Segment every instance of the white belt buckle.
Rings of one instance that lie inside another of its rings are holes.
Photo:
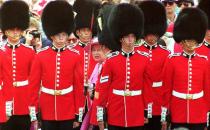
[[[186,99],[190,100],[193,99],[193,94],[186,94]]]
[[[124,96],[131,96],[132,94],[132,92],[128,89],[127,88],[124,92]]]
[[[17,87],[17,82],[13,82],[13,86]]]
[[[58,96],[62,94],[62,90],[54,90],[54,95]]]

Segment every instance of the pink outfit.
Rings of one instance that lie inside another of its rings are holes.
[[[81,129],[79,130],[88,130],[90,123],[90,119],[92,108],[92,99],[91,101],[90,96],[88,96],[88,110],[89,110],[86,114],[84,119],[82,123]],[[89,80],[91,84],[96,84],[96,83],[98,79],[99,73],[101,69],[102,65],[101,63],[97,63],[95,66],[95,67],[91,75]],[[94,88],[89,88],[92,89]]]

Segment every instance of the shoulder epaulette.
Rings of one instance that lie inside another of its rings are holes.
[[[180,56],[182,54],[180,53],[172,53],[174,54],[170,54],[169,57],[170,58],[177,56]]]
[[[67,48],[71,51],[78,54],[79,56],[80,54],[81,53],[77,50],[73,48],[68,46]]]
[[[148,57],[150,55],[146,52],[137,50],[137,53],[144,56]]]
[[[204,55],[197,54],[197,56],[205,59],[208,60],[208,57]]]
[[[29,48],[33,50],[34,50],[33,47],[26,44],[20,44],[23,45],[25,47]]]
[[[45,47],[37,50],[37,53],[39,53],[48,49],[50,47],[48,46]]]
[[[109,57],[109,59],[118,55],[119,53],[119,51],[114,51],[116,52],[109,53],[107,56],[108,59]]]

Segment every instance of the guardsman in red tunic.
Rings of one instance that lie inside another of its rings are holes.
[[[113,52],[106,61],[103,67],[98,86],[98,91],[99,95],[97,103],[97,118],[98,122],[103,121],[103,114],[106,108],[107,112],[108,124],[108,130],[124,129],[135,130],[133,129],[143,130],[144,122],[144,110],[147,106],[147,104],[152,103],[152,96],[149,75],[148,54],[143,52],[138,51],[134,51],[134,44],[136,40],[142,35],[143,27],[143,14],[140,8],[130,4],[120,4],[113,8],[109,17],[108,23],[108,27],[112,33],[113,40],[121,46],[118,51]]]
[[[153,70],[151,75],[152,83],[152,88],[154,96],[154,100],[152,106],[152,116],[153,117],[149,118],[149,123],[145,125],[145,129],[148,130],[161,130],[161,122],[165,121],[164,117],[166,117],[165,113],[166,109],[161,106],[162,101],[163,99],[161,94],[163,89],[162,85],[163,79],[162,75],[163,67],[168,56],[170,52],[162,47],[163,46],[159,45],[158,40],[162,37],[166,30],[167,26],[165,9],[161,2],[154,1],[144,1],[139,4],[139,6],[142,10],[144,14],[145,21],[144,28],[144,41],[142,46],[134,48],[137,50],[143,51],[148,53],[149,55],[149,63],[151,66],[152,70]],[[154,11],[150,12],[152,8]],[[161,117],[161,112],[162,114],[162,120]]]
[[[80,53],[80,58],[82,62],[83,67],[82,65],[80,72],[84,75],[81,76],[80,83],[81,83],[83,87],[81,88],[84,92],[83,100],[84,104],[84,112],[87,112],[88,104],[87,98],[86,96],[88,95],[87,91],[90,84],[89,79],[92,72],[96,63],[93,59],[92,55],[91,54],[91,47],[90,43],[92,42],[92,38],[96,36],[97,34],[97,19],[98,11],[100,7],[100,5],[99,1],[95,0],[76,0],[73,6],[74,10],[77,14],[76,13],[75,19],[76,27],[74,32],[75,36],[79,39],[77,45],[73,47],[75,49],[79,51]],[[84,115],[80,115],[78,116],[83,116],[84,118]],[[85,109],[86,107],[86,111]]]
[[[210,8],[209,4],[210,6],[210,1],[208,0],[203,0],[199,2],[198,8],[199,8],[204,11],[207,15],[209,23],[208,21],[208,29],[205,36],[204,40],[198,47],[197,49],[196,47],[196,52],[199,54],[203,55],[208,56],[208,60],[210,57]],[[209,117],[208,126],[208,130],[210,130],[209,121],[210,123],[210,119]],[[209,73],[210,71],[210,59],[209,61]],[[210,105],[209,107],[209,112],[210,110]],[[209,116],[210,118],[210,113]]]
[[[1,130],[1,128],[5,123],[7,121],[6,116],[5,106],[5,102],[2,92],[2,88],[3,82],[2,79],[3,81],[2,69],[3,57],[4,59],[3,55],[4,57],[3,51],[5,50],[2,48],[0,48],[0,130]]]
[[[83,104],[81,100],[83,93],[80,88],[78,81],[81,76],[79,72],[80,65],[79,52],[76,50],[69,47],[65,46],[69,35],[71,34],[74,27],[74,23],[73,8],[68,2],[64,1],[50,1],[46,6],[43,11],[42,17],[41,17],[43,29],[47,37],[51,40],[53,44],[51,47],[47,47],[42,50],[37,54],[33,63],[31,72],[30,81],[31,85],[30,86],[32,92],[31,99],[30,114],[32,121],[36,121],[36,113],[40,107],[42,123],[42,129],[47,130],[70,130],[74,127],[78,127],[80,123],[78,121],[82,119],[75,119],[79,113],[81,108],[83,108]],[[39,96],[39,91],[40,93],[40,99]]]
[[[184,8],[180,13],[174,26],[174,40],[182,46],[183,52],[181,53],[176,53],[170,56],[167,60],[164,71],[164,82],[163,86],[165,87],[164,91],[165,106],[170,105],[171,120],[172,124],[172,129],[183,127],[187,128],[191,130],[202,130],[206,127],[207,119],[207,113],[209,108],[210,98],[209,76],[208,69],[208,61],[207,57],[196,53],[195,50],[197,44],[202,42],[204,38],[205,34],[207,30],[207,18],[205,13],[199,9],[195,8]],[[199,21],[196,20],[199,19]]]
[[[8,130],[29,130],[31,122],[30,123],[29,111],[28,106],[29,108],[29,98],[30,94],[29,87],[29,78],[31,65],[34,57],[35,53],[33,49],[19,42],[22,34],[24,30],[28,28],[29,22],[29,8],[27,4],[23,1],[10,0],[12,1],[7,1],[1,6],[0,13],[0,17],[1,29],[7,37],[7,42],[5,46],[3,46],[4,52],[3,50],[4,55],[2,63],[2,70],[3,84],[2,89],[3,95],[6,101],[5,103],[6,113],[8,117],[10,117],[3,129]]]

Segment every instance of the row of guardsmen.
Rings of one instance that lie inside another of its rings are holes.
[[[182,10],[178,16],[174,26],[173,36],[175,41],[182,47],[182,52],[173,54],[158,43],[167,29],[166,14],[164,6],[158,1],[151,0],[143,1],[137,5],[133,5],[125,3],[116,5],[109,3],[101,5],[98,1],[92,0],[77,0],[72,7],[66,0],[60,0],[50,1],[44,9],[41,18],[43,29],[46,35],[52,42],[52,46],[44,48],[36,53],[32,48],[19,42],[24,30],[28,28],[29,22],[29,8],[27,4],[20,0],[10,0],[3,3],[0,9],[0,28],[7,37],[7,42],[0,50],[0,130],[24,130],[37,129],[38,112],[41,118],[41,130],[65,130],[78,129],[85,130],[89,129],[98,130],[103,130],[106,123],[109,130],[166,130],[168,125],[166,118],[170,115],[170,125],[171,129],[177,129],[202,130],[207,129],[208,123],[208,113],[210,107],[209,63],[208,58],[210,54],[210,37],[209,39],[210,25],[208,23],[210,16],[210,0],[201,0],[197,8],[186,8]],[[107,52],[107,57],[97,75],[99,79],[94,83],[90,83],[89,79],[94,67],[96,64],[91,55],[91,48],[93,44],[92,37],[98,36],[98,41],[100,45]],[[80,40],[75,46],[66,46],[67,39],[72,32]],[[139,39],[143,39],[143,43],[140,47],[134,44]],[[94,93],[89,91],[90,87],[94,87]],[[75,17],[73,10],[78,14]],[[89,98],[94,94],[93,99]]]

